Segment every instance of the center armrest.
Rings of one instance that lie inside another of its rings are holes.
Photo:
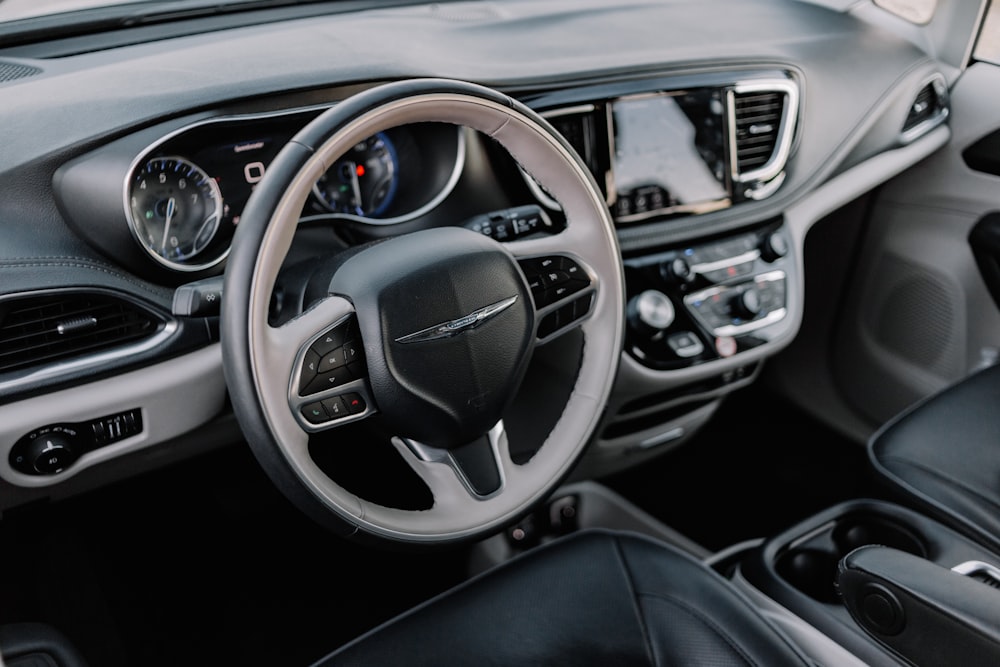
[[[1000,664],[1000,590],[913,554],[882,546],[864,546],[854,550],[842,559],[838,567],[837,588],[853,619],[874,638],[905,659],[920,664]]]

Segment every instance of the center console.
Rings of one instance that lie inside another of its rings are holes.
[[[862,547],[881,547],[884,570],[913,574],[911,580],[930,591],[956,589],[960,583],[964,593],[959,598],[957,616],[964,615],[975,624],[976,608],[1000,609],[1000,560],[999,556],[935,520],[901,506],[879,500],[861,499],[834,506],[809,518],[744,553],[727,574],[753,595],[763,595],[821,632],[868,665],[900,665],[904,661],[884,644],[895,645],[908,632],[922,642],[937,631],[942,636],[955,636],[952,620],[918,618],[912,601],[921,592],[914,590],[892,591],[885,583],[863,583],[861,592],[845,590],[844,557],[870,557]],[[959,647],[941,647],[956,657],[964,651]],[[919,604],[919,608],[946,606],[943,598],[939,604]],[[982,618],[980,623],[995,624],[995,618]],[[843,602],[846,594],[852,610]],[[923,646],[920,653],[929,655]]]

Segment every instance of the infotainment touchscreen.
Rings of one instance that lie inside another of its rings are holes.
[[[635,221],[666,213],[681,212],[705,212],[726,207],[731,203],[731,186],[726,166],[724,105],[717,91],[704,90],[680,93],[661,93],[619,98],[610,103],[612,188],[608,198],[617,221],[624,222]]]

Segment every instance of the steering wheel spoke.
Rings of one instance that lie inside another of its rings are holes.
[[[507,446],[507,436],[501,419],[486,435],[458,448],[446,449],[430,446],[405,438],[394,438],[393,442],[428,486],[435,498],[435,505],[457,496],[455,484],[456,480],[468,495],[478,500],[484,500],[503,493],[505,480],[514,470]],[[442,473],[442,466],[450,470],[454,477]]]

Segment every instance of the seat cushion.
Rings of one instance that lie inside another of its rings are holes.
[[[545,545],[471,580],[359,638],[318,663],[326,667],[337,665],[663,665],[803,665],[809,662],[741,596],[729,582],[703,564],[662,543],[638,535],[591,530]]]
[[[1000,366],[994,366],[978,372],[915,405],[885,425],[869,441],[869,456],[876,473],[904,498],[995,550],[1000,550]]]

